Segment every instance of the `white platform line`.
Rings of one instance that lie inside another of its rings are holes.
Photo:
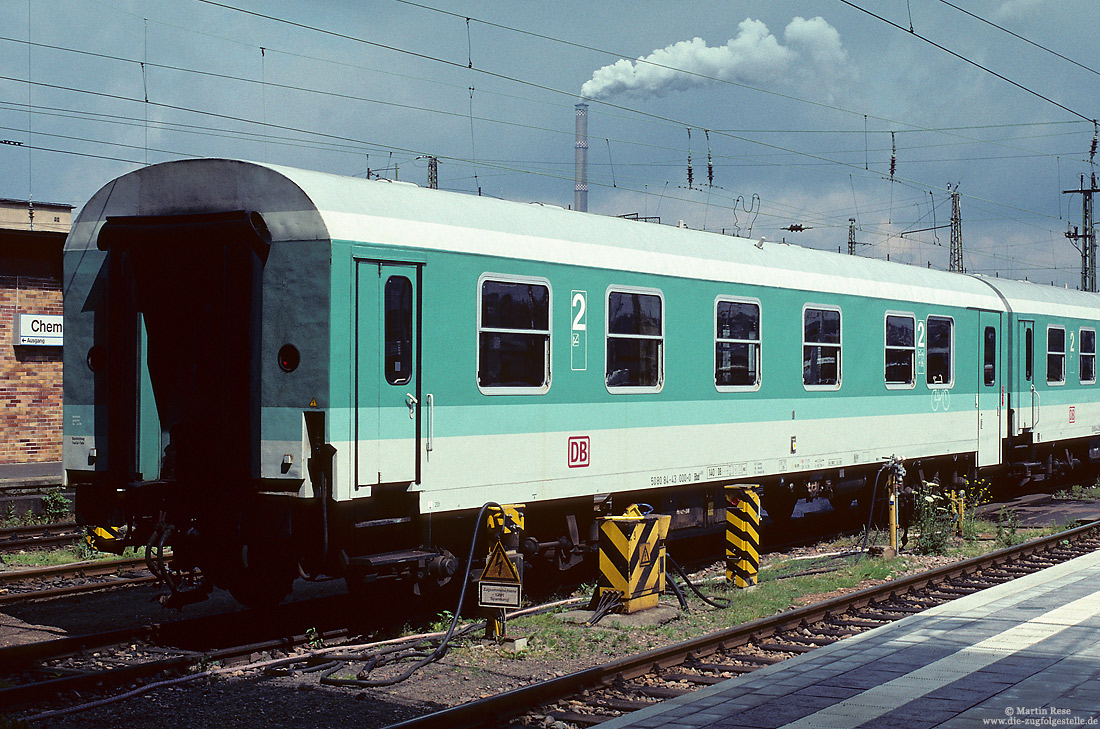
[[[1100,590],[1038,616],[904,675],[786,725],[782,729],[821,729],[827,727],[850,727],[854,719],[859,723],[876,718],[962,678],[997,661],[1024,650],[1071,627],[1100,614]]]

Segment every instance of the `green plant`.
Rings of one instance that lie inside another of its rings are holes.
[[[61,488],[59,487],[48,491],[43,495],[41,500],[46,521],[50,523],[59,522],[65,520],[71,512],[70,503],[63,493]]]
[[[307,642],[311,649],[318,650],[325,647],[324,639],[320,634],[316,627],[311,627],[306,630],[305,635]]]
[[[915,540],[914,548],[917,553],[929,555],[941,555],[946,554],[951,541],[951,536],[955,528],[956,518],[951,499],[940,491],[936,484],[925,484],[924,489],[916,495],[915,510],[915,523],[918,533]]]
[[[429,625],[430,632],[443,632],[448,630],[454,618],[454,614],[451,611],[445,610],[437,613],[437,619]]]
[[[997,535],[997,542],[1001,545],[1006,547],[1013,546],[1022,542],[1024,538],[1018,533],[1020,525],[1018,514],[1016,509],[1002,507],[998,514]]]

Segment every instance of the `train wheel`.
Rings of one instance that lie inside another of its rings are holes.
[[[292,591],[294,579],[297,575],[296,562],[281,554],[280,550],[267,550],[256,548],[249,550],[248,545],[243,545],[241,551],[241,565],[228,578],[228,590],[239,603],[250,608],[268,608],[277,605]]]
[[[839,496],[829,497],[829,502],[835,512],[846,513],[851,511],[854,498],[850,493],[846,496]]]
[[[775,490],[769,491],[765,490],[763,498],[763,507],[773,523],[784,523],[790,520],[797,500],[797,497],[785,490]]]

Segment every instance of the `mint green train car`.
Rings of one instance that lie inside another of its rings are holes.
[[[144,546],[181,603],[201,598],[218,584],[249,605],[282,599],[298,575],[344,575],[352,588],[379,577],[405,578],[419,588],[444,584],[462,567],[478,508],[487,502],[524,505],[524,523],[514,545],[534,569],[568,569],[595,549],[595,516],[640,500],[671,516],[674,533],[722,525],[723,485],[760,483],[771,520],[782,523],[800,497],[827,496],[842,510],[867,494],[886,458],[901,458],[913,478],[953,480],[988,471],[1018,480],[1044,478],[1098,459],[1100,392],[1096,382],[1097,295],[1002,280],[992,280],[628,220],[240,161],[201,159],[153,165],[110,181],[84,207],[66,243],[64,468],[82,523],[127,525],[125,544]],[[188,586],[183,577],[197,568],[203,579]]]

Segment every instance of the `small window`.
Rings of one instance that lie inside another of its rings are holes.
[[[663,301],[659,292],[636,290],[613,290],[608,292],[605,382],[609,390],[630,391],[658,391],[663,383]]]
[[[410,381],[412,373],[412,285],[410,280],[404,276],[390,276],[386,282],[384,290],[384,327],[385,333],[384,360],[385,378],[390,385],[403,385]]]
[[[990,326],[985,328],[984,333],[983,381],[984,385],[989,386],[996,385],[997,336],[995,327]]]
[[[543,280],[513,280],[483,279],[480,286],[478,334],[479,339],[477,376],[479,387],[494,394],[534,394],[546,391],[550,382],[550,286]]]
[[[803,375],[804,385],[809,388],[838,389],[840,385],[841,371],[841,313],[839,309],[807,308],[804,311],[803,359]]]
[[[737,301],[720,299],[716,302],[715,365],[715,385],[721,391],[756,389],[760,383],[761,346],[760,322],[760,306],[758,302]]]
[[[1065,330],[1061,327],[1050,326],[1047,330],[1047,384],[1065,384]]]
[[[1082,328],[1079,335],[1080,346],[1079,363],[1079,371],[1081,384],[1094,384],[1096,380],[1096,353],[1095,330]]]
[[[915,383],[914,369],[915,355],[915,317],[911,315],[888,315],[886,316],[885,343],[885,381],[888,387],[912,387]]]
[[[953,322],[952,318],[931,316],[927,320],[927,362],[926,381],[929,386],[951,386],[953,382]]]
[[[1031,382],[1033,378],[1034,348],[1033,330],[1027,327],[1025,335],[1025,380]]]

